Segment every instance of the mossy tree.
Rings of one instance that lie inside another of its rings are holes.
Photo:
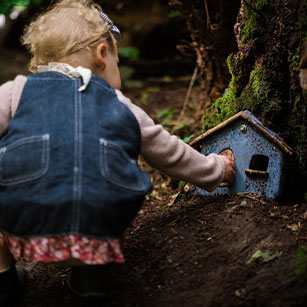
[[[299,74],[300,66],[304,61],[301,57],[303,46],[307,39],[307,0],[242,0],[240,9],[234,29],[238,50],[228,56],[227,61],[228,68],[231,75],[231,80],[223,96],[204,112],[204,130],[208,130],[240,111],[247,109],[254,113],[264,124],[284,138],[295,151],[294,157],[288,160],[286,186],[292,199],[302,198],[304,195],[307,202],[307,90],[300,87]],[[307,50],[305,55],[307,59]]]

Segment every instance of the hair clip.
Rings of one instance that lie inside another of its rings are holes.
[[[121,34],[119,28],[115,26],[113,22],[108,16],[108,15],[102,12],[99,12],[100,16],[106,21],[107,21],[110,27],[110,30],[113,35],[117,41],[119,45],[121,38]]]

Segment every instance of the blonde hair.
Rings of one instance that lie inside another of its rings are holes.
[[[32,56],[29,66],[30,71],[37,72],[37,65],[45,65],[52,61],[56,61],[63,57],[74,53],[82,49],[96,46],[101,42],[106,42],[109,46],[112,52],[116,52],[116,43],[115,39],[110,31],[110,27],[107,21],[106,21],[99,15],[100,7],[91,0],[62,0],[58,2],[46,12],[41,15],[26,28],[22,38],[22,42],[29,50]]]

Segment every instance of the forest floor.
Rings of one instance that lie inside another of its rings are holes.
[[[151,176],[155,189],[146,200],[141,211],[125,234],[124,254],[127,261],[123,264],[113,264],[106,266],[102,279],[106,286],[106,298],[100,302],[90,302],[81,300],[70,293],[66,285],[68,267],[30,263],[23,264],[28,272],[28,280],[26,285],[24,299],[21,305],[26,307],[65,306],[110,306],[153,307],[236,306],[277,306],[281,307],[298,306],[306,306],[307,298],[307,249],[307,204],[280,205],[259,195],[242,193],[233,196],[209,197],[198,196],[192,187],[186,186],[179,194],[174,181],[143,163],[141,164]],[[176,81],[162,79],[141,88],[124,91],[126,95],[142,107],[158,122],[163,122],[168,129],[177,129],[180,125],[176,120],[181,109],[187,87],[188,80]],[[188,135],[201,127],[201,123],[193,122],[194,106],[197,102],[197,87],[193,94],[185,116],[186,120],[179,130],[179,134]]]

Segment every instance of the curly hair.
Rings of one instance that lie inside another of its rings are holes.
[[[30,72],[37,72],[37,65],[45,65],[52,61],[56,61],[63,57],[74,53],[82,49],[96,46],[101,42],[105,42],[109,45],[111,52],[116,52],[116,43],[115,39],[110,31],[110,25],[100,15],[101,8],[91,0],[61,0],[55,4],[46,12],[42,14],[27,27],[22,38],[22,42],[28,49],[32,56],[29,66]]]

